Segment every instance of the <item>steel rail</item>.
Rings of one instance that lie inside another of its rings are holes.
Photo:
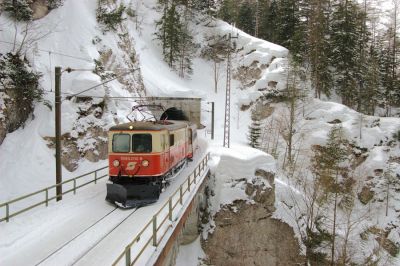
[[[48,255],[43,259],[37,263],[36,262],[35,266],[39,265],[55,254],[66,246],[73,241],[82,235],[101,221],[103,220],[117,209],[117,207],[116,207],[113,209],[91,225],[79,233],[74,237],[68,241],[63,244],[58,248],[54,251]]]
[[[80,256],[71,264],[74,265],[83,258],[92,250],[108,236],[123,223],[136,212],[139,208],[135,208],[132,212],[116,225],[106,234],[101,237],[98,241],[88,249],[85,252],[85,253]]]

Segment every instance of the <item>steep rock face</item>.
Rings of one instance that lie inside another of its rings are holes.
[[[27,121],[31,114],[32,110],[28,108],[25,112],[21,111],[16,111],[18,107],[16,101],[11,98],[7,93],[0,92],[0,97],[2,101],[0,104],[0,146],[5,138],[7,133],[13,132],[21,126]]]
[[[33,12],[33,19],[35,20],[40,19],[46,16],[49,12],[48,4],[46,0],[35,0],[30,6]]]
[[[104,160],[108,158],[108,150],[107,131],[99,127],[91,127],[86,130],[85,135],[73,137],[71,134],[64,134],[61,139],[62,152],[61,157],[61,163],[68,171],[73,172],[78,168],[80,159],[84,158],[85,159],[91,162],[97,162],[100,160]],[[44,138],[48,143],[48,147],[53,149],[55,146],[55,137],[46,137]]]
[[[215,220],[216,228],[214,233],[204,243],[203,248],[209,259],[208,263],[212,265],[293,265],[302,261],[299,255],[299,246],[297,241],[294,237],[293,229],[288,225],[278,220],[270,218],[271,213],[266,210],[264,205],[254,204],[250,205],[243,201],[238,201],[232,206],[223,210],[216,215]]]
[[[295,239],[293,229],[287,224],[275,219],[271,218],[272,213],[275,209],[274,205],[275,201],[275,195],[274,174],[266,172],[258,169],[254,175],[266,179],[271,186],[265,186],[259,183],[253,184],[249,182],[246,186],[245,191],[251,201],[240,200],[236,201],[232,204],[225,207],[215,215],[214,219],[215,225],[215,230],[203,243],[203,249],[207,255],[207,259],[206,263],[210,265],[292,265],[303,262],[299,252],[300,248],[297,240]]]

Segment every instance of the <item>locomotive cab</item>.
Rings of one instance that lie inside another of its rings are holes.
[[[164,162],[168,152],[169,144],[166,140],[168,135],[166,130],[160,131],[142,131],[128,132],[124,131],[118,132],[110,132],[109,140],[110,138],[109,151],[110,179],[113,181],[122,181],[125,179],[134,177],[137,179],[149,177],[154,177],[162,175],[165,171],[165,165],[161,162]]]

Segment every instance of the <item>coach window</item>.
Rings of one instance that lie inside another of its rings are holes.
[[[112,146],[112,150],[113,152],[122,153],[128,153],[130,150],[130,135],[128,134],[115,134],[113,135]]]
[[[170,147],[173,146],[174,146],[174,134],[170,134],[169,139],[170,139],[169,143]]]
[[[152,152],[152,135],[150,134],[134,134],[132,139],[133,147],[133,152],[141,153],[145,153]]]

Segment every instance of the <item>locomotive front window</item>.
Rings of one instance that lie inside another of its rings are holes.
[[[141,153],[145,153],[152,152],[152,135],[150,134],[134,134],[132,139],[133,147],[133,152]]]
[[[122,153],[126,153],[130,151],[130,135],[128,134],[115,134],[113,135],[112,148],[113,152]]]

